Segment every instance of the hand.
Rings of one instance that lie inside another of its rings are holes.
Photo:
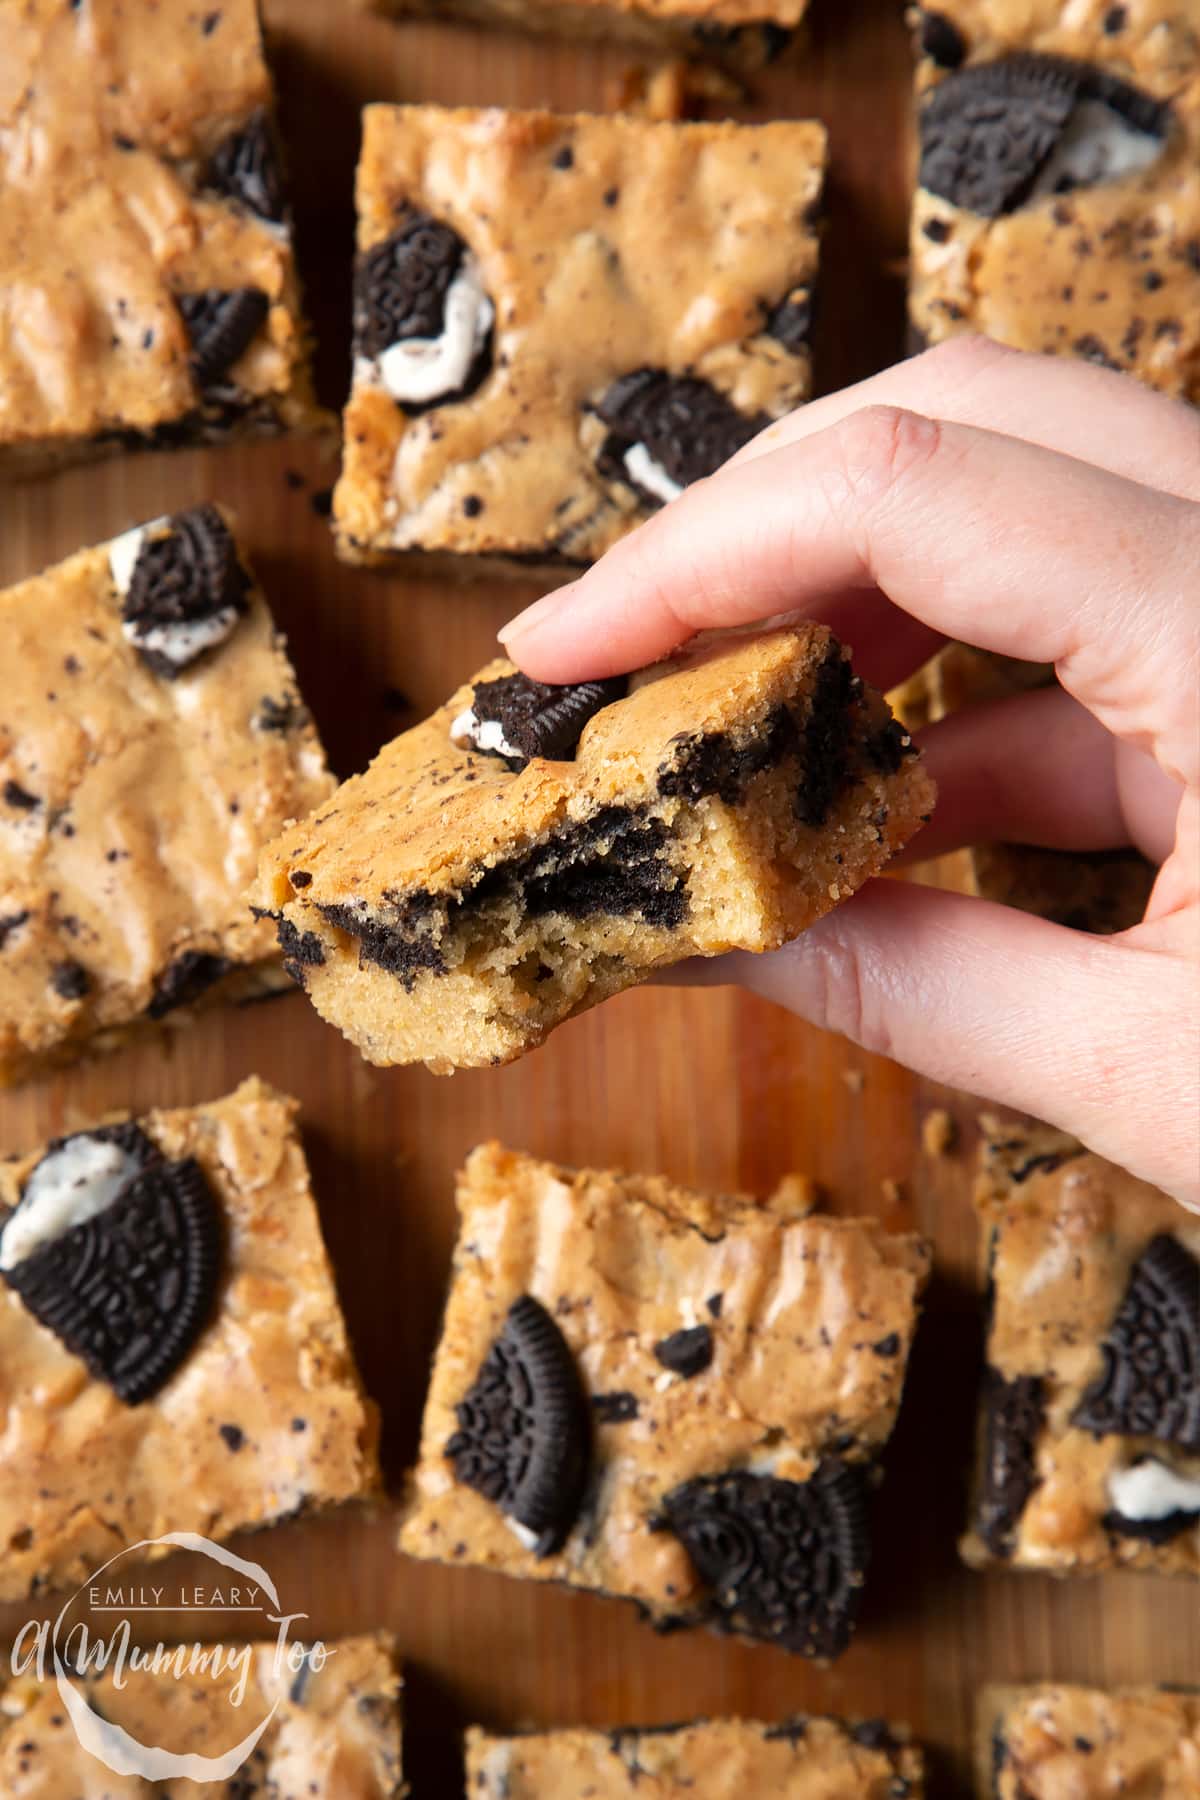
[[[1135,844],[1161,865],[1144,923],[1112,938],[1091,937],[994,904],[909,883],[875,882],[774,955],[720,958],[705,979],[738,982],[931,1077],[1042,1117],[1200,1210],[1200,414],[1102,369],[959,339],[773,424],[713,477],[694,485],[578,580],[530,607],[500,633],[509,654],[533,677],[560,683],[628,671],[666,654],[695,632],[795,613],[824,620],[855,649],[858,670],[884,689],[907,677],[948,636],[1026,660],[1054,663],[1061,684],[953,715],[921,735],[941,795],[933,821],[912,847],[920,857],[991,838],[1086,850]]]

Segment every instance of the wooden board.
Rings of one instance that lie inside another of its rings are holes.
[[[977,1325],[969,1196],[973,1108],[734,991],[661,991],[628,994],[558,1032],[546,1048],[510,1069],[437,1079],[422,1071],[373,1071],[296,996],[270,1007],[208,1016],[170,1050],[139,1048],[0,1098],[0,1150],[24,1147],[118,1105],[180,1104],[220,1094],[252,1070],[300,1097],[327,1236],[365,1378],[385,1411],[384,1463],[393,1488],[412,1456],[454,1228],[452,1173],[468,1148],[489,1135],[563,1160],[655,1169],[696,1184],[764,1191],[792,1168],[815,1174],[839,1211],[874,1211],[935,1238],[938,1267],[880,1508],[877,1562],[858,1642],[833,1670],[701,1634],[658,1639],[622,1604],[399,1559],[389,1509],[285,1526],[241,1546],[271,1570],[286,1605],[323,1636],[388,1625],[408,1664],[408,1763],[417,1799],[459,1793],[456,1733],[465,1724],[658,1723],[716,1710],[770,1718],[800,1708],[904,1717],[933,1748],[943,1794],[966,1793],[972,1692],[986,1679],[1185,1680],[1200,1671],[1197,1589],[1129,1576],[1060,1585],[1036,1577],[970,1575],[955,1561],[970,1441]],[[388,690],[401,690],[421,716],[490,653],[497,627],[534,589],[447,586],[339,568],[309,496],[334,476],[316,445],[296,441],[188,455],[130,458],[0,494],[0,580],[7,582],[138,520],[211,495],[234,506],[339,772],[357,769],[398,724]],[[352,179],[360,104],[376,98],[604,108],[629,58],[608,50],[519,43],[440,27],[399,28],[355,14],[344,0],[268,0],[299,221],[301,261],[321,339],[321,390],[335,406],[346,383]],[[894,360],[902,344],[909,46],[893,0],[816,0],[809,54],[792,69],[771,71],[744,117],[820,115],[832,129],[833,167],[819,346],[818,386],[829,390]],[[964,1126],[961,1151],[939,1162],[920,1152],[920,1119],[945,1102]],[[0,1608],[0,1642],[38,1608]]]

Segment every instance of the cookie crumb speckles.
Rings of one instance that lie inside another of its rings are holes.
[[[489,369],[494,307],[482,284],[476,263],[456,231],[425,213],[414,210],[398,230],[360,256],[355,278],[355,351],[362,364],[372,366],[378,379],[393,398],[411,409],[462,398],[478,387]]]
[[[219,1426],[219,1435],[231,1453],[236,1453],[243,1448],[245,1441],[245,1435],[242,1429],[234,1423],[224,1423]]]
[[[51,974],[51,984],[56,995],[67,1002],[77,1002],[86,997],[91,987],[91,981],[87,971],[80,963],[73,961],[66,961],[54,965]]]

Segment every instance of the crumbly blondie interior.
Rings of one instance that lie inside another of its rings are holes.
[[[589,715],[575,747],[522,763],[451,739],[455,722],[470,713],[474,695],[525,682],[506,662],[489,666],[428,721],[396,740],[310,819],[284,833],[264,854],[253,902],[277,921],[284,956],[317,1008],[378,1064],[424,1061],[436,1070],[504,1062],[539,1043],[556,1024],[684,956],[773,949],[854,892],[915,831],[932,806],[932,785],[884,702],[854,676],[844,652],[823,626],[802,626],[751,639],[724,640],[634,678],[627,693]],[[579,690],[543,690],[546,717],[573,706]]]
[[[1162,1800],[1187,1800],[1200,1791],[1200,1691],[1135,1686],[1108,1691],[1075,1685],[1050,1683],[1020,1687],[989,1686],[981,1692],[977,1716],[977,1777],[980,1800],[1103,1800],[1114,1794],[1144,1794]]]
[[[573,1729],[500,1737],[473,1727],[467,1734],[467,1790],[478,1800],[637,1800],[661,1800],[684,1792],[698,1800],[743,1800],[743,1796],[772,1796],[774,1800],[920,1800],[924,1793],[923,1756],[902,1731],[877,1718],[852,1724],[829,1718],[798,1715],[772,1725],[736,1719],[717,1719],[657,1728],[619,1727],[607,1732]]]

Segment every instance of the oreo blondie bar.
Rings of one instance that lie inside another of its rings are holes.
[[[799,1715],[773,1725],[724,1718],[661,1728],[619,1728],[606,1732],[571,1728],[502,1738],[473,1727],[467,1734],[467,1789],[473,1800],[641,1800],[645,1794],[687,1794],[695,1800],[742,1800],[743,1796],[771,1796],[773,1800],[923,1800],[923,1756],[905,1735],[877,1719],[849,1725],[832,1718]]]
[[[989,1296],[987,1362],[980,1421],[978,1474],[973,1516],[962,1554],[976,1567],[997,1563],[1061,1574],[1124,1566],[1187,1576],[1200,1573],[1200,1220],[1158,1190],[1089,1153],[1062,1132],[986,1120],[977,1204],[982,1224]]]
[[[411,1556],[474,1565],[632,1599],[659,1629],[705,1624],[822,1660],[839,1656],[853,1633],[869,1561],[872,1496],[896,1413],[930,1257],[920,1238],[887,1234],[875,1221],[806,1216],[783,1188],[773,1203],[695,1193],[656,1177],[568,1170],[492,1144],[473,1152],[457,1186],[461,1233],[399,1544]]]
[[[917,13],[920,167],[912,219],[910,313],[917,341],[934,342],[961,331],[979,332],[1020,348],[1079,356],[1134,375],[1170,393],[1200,401],[1200,18],[1190,0],[1084,0],[1065,8],[1059,0],[937,0],[937,8]]]
[[[250,919],[240,898],[262,845],[290,818],[325,799],[334,786],[284,648],[223,515],[209,505],[151,522],[0,594],[0,664],[7,671],[0,696],[0,1085],[155,1026],[185,1022],[197,1002],[251,998],[287,985],[269,928]]]
[[[228,1645],[218,1668],[189,1667],[186,1681],[172,1671],[124,1670],[121,1676],[92,1669],[68,1676],[77,1705],[69,1720],[55,1679],[24,1675],[0,1682],[0,1790],[8,1796],[36,1792],[39,1800],[89,1800],[170,1790],[176,1785],[140,1779],[114,1787],[87,1745],[111,1746],[115,1730],[136,1745],[199,1761],[194,1779],[211,1794],[313,1796],[324,1800],[398,1800],[404,1791],[401,1775],[400,1675],[391,1640],[380,1634],[307,1646],[297,1642]],[[248,1733],[269,1713],[267,1727],[231,1777],[220,1768],[243,1733]]]
[[[815,216],[822,190],[826,138],[817,123],[695,124],[537,112],[372,106],[366,110],[357,185],[359,253],[355,281],[355,363],[334,512],[339,554],[359,563],[413,550],[556,564],[588,561],[691,482],[711,473],[764,426],[809,396],[808,334],[818,252]]]
[[[183,0],[157,0],[152,8],[126,0],[29,0],[0,8],[0,472],[21,473],[123,447],[197,444],[231,436],[311,424],[319,419],[309,392],[306,343],[275,136],[272,99],[254,0],[226,0],[212,9]]]
[[[1020,1687],[986,1687],[980,1696],[977,1738],[977,1790],[981,1800],[1094,1800],[1117,1794],[1141,1794],[1179,1800],[1200,1792],[1200,1689],[1194,1692],[1148,1687],[1118,1689],[1111,1692],[1072,1685],[1043,1684]]]
[[[121,1548],[173,1532],[195,1532],[219,1541],[236,1531],[369,1493],[377,1486],[376,1417],[357,1377],[322,1240],[292,1102],[253,1078],[223,1100],[73,1131],[32,1153],[0,1161],[0,1469],[0,1600],[85,1579]]]
[[[503,1063],[536,1046],[562,1021],[687,956],[777,948],[878,872],[930,812],[933,790],[909,740],[824,626],[803,625],[753,638],[724,638],[633,678],[554,689],[529,680],[503,661],[487,666],[430,719],[398,738],[309,819],[287,830],[263,855],[253,902],[276,922],[284,955],[317,1009],[378,1065],[424,1060],[435,1071]]]

